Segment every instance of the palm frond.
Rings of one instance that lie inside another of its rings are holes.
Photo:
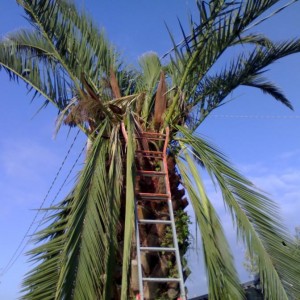
[[[267,298],[270,297],[276,299],[288,299],[289,295],[300,293],[300,272],[299,267],[300,259],[299,255],[295,255],[292,250],[293,241],[285,227],[281,222],[279,215],[278,209],[274,202],[258,191],[256,187],[231,167],[228,162],[220,152],[199,137],[194,136],[187,130],[182,127],[177,127],[185,138],[184,143],[188,146],[192,147],[194,153],[202,163],[214,182],[218,185],[222,193],[223,199],[231,214],[233,220],[236,225],[238,236],[247,246],[250,253],[257,255],[259,263],[259,269],[264,293]]]
[[[127,147],[126,172],[126,200],[125,217],[124,240],[123,258],[122,271],[122,281],[121,300],[125,300],[128,299],[128,272],[130,263],[131,253],[132,238],[134,229],[134,208],[135,194],[134,190],[135,174],[134,155],[135,151],[134,135],[133,131],[134,125],[130,114],[128,114],[127,119],[127,132],[128,136]]]
[[[268,47],[268,46],[273,44],[271,40],[267,37],[262,34],[251,34],[250,32],[250,34],[237,37],[235,41],[232,42],[231,46],[239,45],[244,44],[251,44],[264,47]]]
[[[31,271],[27,273],[23,283],[22,293],[24,293],[21,299],[43,299],[48,300],[53,299],[53,295],[56,293],[57,287],[60,264],[62,257],[62,250],[64,245],[70,208],[73,201],[73,193],[70,193],[58,206],[48,209],[51,213],[50,217],[45,220],[49,224],[44,229],[37,233],[33,241],[37,243],[41,244],[27,254],[31,257],[30,261],[34,263],[38,263]]]
[[[157,87],[158,80],[161,72],[162,67],[159,58],[156,53],[149,52],[145,54],[141,57],[139,61],[142,71],[142,75],[139,81],[138,91],[142,92],[143,90],[145,93],[145,97],[142,106],[142,117],[147,121],[152,109],[154,105],[154,93]]]
[[[208,3],[207,5],[205,1],[198,1],[199,19],[199,23],[192,26],[191,35],[185,35],[184,41],[175,47],[175,53],[179,51],[178,48],[182,47],[187,49],[188,58],[173,60],[171,64],[184,64],[184,72],[182,75],[177,94],[174,98],[172,103],[167,112],[165,123],[177,117],[174,113],[180,99],[182,92],[186,94],[188,100],[194,93],[202,79],[219,59],[228,47],[245,42],[249,38],[249,34],[243,35],[249,25],[251,24],[265,12],[279,1],[271,0],[255,1],[235,1],[215,0]],[[176,110],[176,114],[180,113]]]
[[[93,20],[84,10],[80,12],[76,6],[73,1],[67,0],[69,1],[63,0],[65,1],[60,1],[60,6],[62,6],[63,10],[69,12],[69,16],[67,16],[73,24],[73,27],[77,29],[81,36],[81,39],[78,39],[80,44],[83,44],[83,46],[88,48],[89,54],[86,54],[87,60],[80,63],[84,66],[84,70],[86,74],[93,82],[97,84],[97,80],[102,76],[106,74],[109,74],[112,67],[118,67],[117,63],[120,57],[114,46],[106,39],[104,30],[100,30]],[[77,54],[79,59],[83,56]],[[79,45],[75,46],[81,49]],[[94,60],[90,59],[94,56]]]
[[[165,113],[167,102],[167,94],[166,96],[167,90],[167,85],[165,76],[164,72],[161,72],[160,78],[156,93],[155,99],[154,114],[153,118],[154,124],[155,129],[159,128],[162,123],[162,118],[164,113]]]
[[[199,173],[195,165],[184,146],[182,147],[183,157],[187,163],[187,168],[184,164],[182,160],[178,159],[177,164],[183,179],[183,183],[188,192],[190,200],[191,200],[201,234],[202,246],[204,254],[206,271],[208,276],[208,280],[209,294],[211,299],[242,299],[242,291],[234,265],[233,258],[219,219],[208,197],[207,197],[203,183]],[[190,172],[186,171],[188,166]],[[193,181],[189,179],[193,177]]]
[[[226,68],[221,72],[214,75],[207,75],[200,81],[194,94],[190,99],[190,106],[192,107],[197,103],[197,110],[200,114],[199,118],[193,127],[196,129],[203,120],[211,111],[220,106],[229,94],[236,88],[243,85],[257,88],[270,95],[289,108],[293,109],[292,105],[283,93],[278,87],[261,76],[267,66],[286,56],[300,52],[300,39],[296,40],[278,43],[270,43],[269,41],[268,47],[261,48],[257,48],[248,55],[241,55],[236,59]]]
[[[61,65],[55,56],[51,51],[47,42],[38,32],[24,31],[9,35],[0,42],[0,71],[2,67],[8,74],[11,80],[17,81],[21,79],[27,84],[27,88],[34,91],[33,97],[39,94],[43,96],[46,100],[46,105],[49,101],[59,109],[63,109],[68,101],[70,96],[69,83],[70,85],[69,78],[61,73]]]
[[[111,45],[107,41],[103,33],[98,31],[98,29],[87,15],[83,13],[80,16],[74,3],[66,0],[58,1],[44,0],[46,1],[28,0],[18,0],[19,4],[23,7],[30,21],[50,44],[57,58],[76,86],[77,90],[81,90],[78,81],[83,71],[93,83],[98,91],[101,77],[109,73],[109,70],[114,63],[118,55]]]
[[[111,129],[111,140],[103,139],[102,135],[109,130],[108,122],[103,122],[95,139],[84,169],[72,194],[72,200],[69,204],[66,219],[59,218],[53,226],[40,233],[40,239],[48,238],[54,225],[61,230],[62,234],[57,238],[50,236],[48,242],[32,251],[38,261],[45,258],[28,276],[24,283],[26,294],[23,299],[38,297],[39,293],[47,293],[56,299],[83,299],[87,297],[91,299],[109,299],[111,294],[115,261],[115,254],[117,250],[117,223],[119,215],[122,183],[122,168],[121,151],[118,127]],[[44,279],[45,272],[49,272],[49,282]],[[53,259],[45,259],[53,254]],[[43,286],[38,284],[44,282]]]
[[[95,141],[86,167],[74,195],[78,206],[74,206],[74,213],[69,223],[70,229],[69,239],[66,244],[65,251],[68,255],[63,263],[62,271],[60,277],[60,283],[61,289],[56,293],[59,299],[64,291],[67,299],[73,294],[75,299],[81,299],[85,297],[88,290],[92,298],[109,299],[112,292],[112,278],[115,265],[115,257],[117,246],[117,221],[119,216],[122,175],[122,164],[120,153],[119,128],[114,128],[111,132],[111,140],[102,140],[100,132]],[[111,165],[107,168],[108,158]]]

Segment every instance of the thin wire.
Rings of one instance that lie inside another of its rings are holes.
[[[258,25],[262,23],[270,18],[283,10],[289,6],[290,6],[299,0],[291,0],[291,1],[274,11],[265,17],[261,19],[256,21],[256,22],[251,24],[243,30],[246,31],[247,31]],[[179,47],[185,47],[187,43],[186,40],[188,40],[188,44],[190,41],[187,39],[191,39],[192,35],[190,34],[184,39],[178,43],[174,45],[175,46],[171,49],[160,58],[163,59],[173,52],[174,52],[175,49]]]
[[[232,115],[228,114],[220,115],[213,115],[213,114],[209,116],[211,117],[218,118],[235,118],[254,119],[300,119],[300,115],[290,115],[292,116],[284,115]]]
[[[81,156],[84,151],[86,147],[87,143],[85,143],[85,144],[81,150],[77,158],[73,164],[67,175],[65,179],[61,185],[58,191],[51,202],[49,206],[50,209],[58,197],[67,181],[72,173]],[[40,221],[39,222],[36,228],[33,233],[34,234],[45,219],[47,214],[47,210],[44,214],[44,215]]]
[[[74,163],[71,168],[69,172],[54,198],[50,204],[50,208],[60,193],[67,181],[69,177],[73,171],[76,165],[80,158],[86,147],[86,144],[85,144]],[[10,270],[18,259],[23,253],[29,243],[30,239],[28,239],[24,246],[22,248],[18,255],[16,256],[9,266],[5,268],[3,272],[1,274],[2,276]],[[31,236],[35,234],[37,230],[45,218],[47,214],[47,212],[46,211],[42,219],[40,220],[38,225],[31,235]],[[30,227],[32,227],[37,216],[39,212],[42,208],[40,208],[37,213],[32,223],[31,223]],[[29,231],[29,230],[28,230],[25,236],[24,241]]]
[[[77,134],[76,134],[72,143],[62,163],[53,180],[50,187],[47,192],[39,208],[32,221],[24,235],[16,249],[7,264],[1,269],[3,270],[0,274],[0,276],[3,276],[12,266],[15,262],[20,256],[27,245],[28,241],[22,249],[22,251],[18,254],[19,250],[21,249],[22,245],[26,239],[38,216],[39,212],[43,207],[45,203],[45,202],[49,195],[61,171],[74,145],[74,144],[78,137],[80,130],[78,130]]]

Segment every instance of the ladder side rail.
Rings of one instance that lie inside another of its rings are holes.
[[[144,300],[144,296],[143,279],[143,275],[141,259],[140,239],[139,228],[139,224],[137,208],[137,202],[136,198],[134,202],[135,212],[135,222],[136,238],[137,256],[138,270],[138,274],[139,290],[140,300]]]
[[[138,278],[140,294],[140,300],[144,300],[143,285],[143,278],[142,269],[141,258],[140,243],[139,226],[138,222],[137,205],[137,201],[136,197],[134,197],[134,201],[135,221],[135,230],[137,249],[137,254],[138,274]],[[128,137],[125,126],[124,122],[122,120],[121,125],[121,130],[125,140],[126,144],[128,143]]]
[[[163,150],[163,159],[164,173],[166,174],[165,179],[166,191],[169,196],[168,201],[168,205],[170,217],[172,230],[174,248],[176,249],[175,252],[177,267],[178,275],[180,280],[179,285],[180,285],[180,289],[181,299],[184,300],[186,299],[182,268],[179,249],[176,230],[175,221],[172,203],[171,196],[171,192],[169,178],[167,160],[167,150],[169,139],[169,127],[167,127],[166,130],[166,137]]]

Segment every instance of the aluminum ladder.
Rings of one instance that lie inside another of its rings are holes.
[[[160,145],[159,149],[163,148],[162,151],[140,150],[136,150],[135,155],[143,158],[144,159],[154,159],[160,161],[161,167],[159,171],[137,169],[137,176],[144,177],[158,177],[163,178],[165,193],[145,193],[135,188],[135,220],[137,252],[137,256],[139,287],[139,294],[137,295],[137,299],[144,300],[144,286],[145,282],[157,282],[161,283],[174,282],[178,282],[180,291],[180,297],[177,298],[181,300],[186,300],[184,281],[176,231],[174,215],[172,203],[167,163],[167,148],[169,140],[169,129],[167,126],[165,134],[150,132],[143,132],[135,138],[142,140],[144,144],[148,145],[153,142]],[[178,276],[174,278],[166,277],[161,278],[153,277],[147,277],[144,275],[141,261],[141,253],[144,251],[151,252],[174,252],[176,260],[176,265]],[[144,247],[140,245],[140,226],[146,224],[164,224],[167,226],[171,226],[172,237],[173,241],[173,247],[150,247],[152,246]],[[149,201],[163,201],[167,203],[168,208],[169,220],[151,219],[139,219],[137,210],[138,204],[138,200],[141,204],[144,201],[149,204]]]

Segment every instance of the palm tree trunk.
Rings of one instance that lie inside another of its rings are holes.
[[[166,253],[160,253],[146,252],[141,254],[141,261],[144,274],[148,277],[165,277],[172,276],[176,267],[176,260],[174,254]],[[161,246],[162,244],[166,246],[171,246],[172,239],[168,230],[169,226],[162,224],[148,224],[140,226],[140,240],[142,246]],[[173,207],[175,215],[180,211],[183,212],[184,208],[188,205],[188,201],[184,196],[184,190],[179,188],[180,184],[180,177],[176,171],[174,158],[169,156],[167,161],[168,165],[169,176]],[[148,300],[157,299],[159,295],[163,295],[163,299],[176,299],[179,295],[179,285],[176,283],[162,283],[150,282],[144,284],[144,297]],[[138,219],[157,219],[168,220],[168,205],[164,202],[147,201],[149,202],[138,203],[137,207]],[[146,193],[166,193],[164,183],[158,177],[136,177],[136,190]],[[138,277],[136,259],[136,244],[133,243],[132,259],[131,288],[131,296],[138,294]],[[155,171],[155,164],[138,158],[136,164],[143,164],[143,169],[151,170]],[[187,237],[183,244],[179,244],[181,256],[185,255],[188,241]],[[181,228],[176,229],[180,231]]]

